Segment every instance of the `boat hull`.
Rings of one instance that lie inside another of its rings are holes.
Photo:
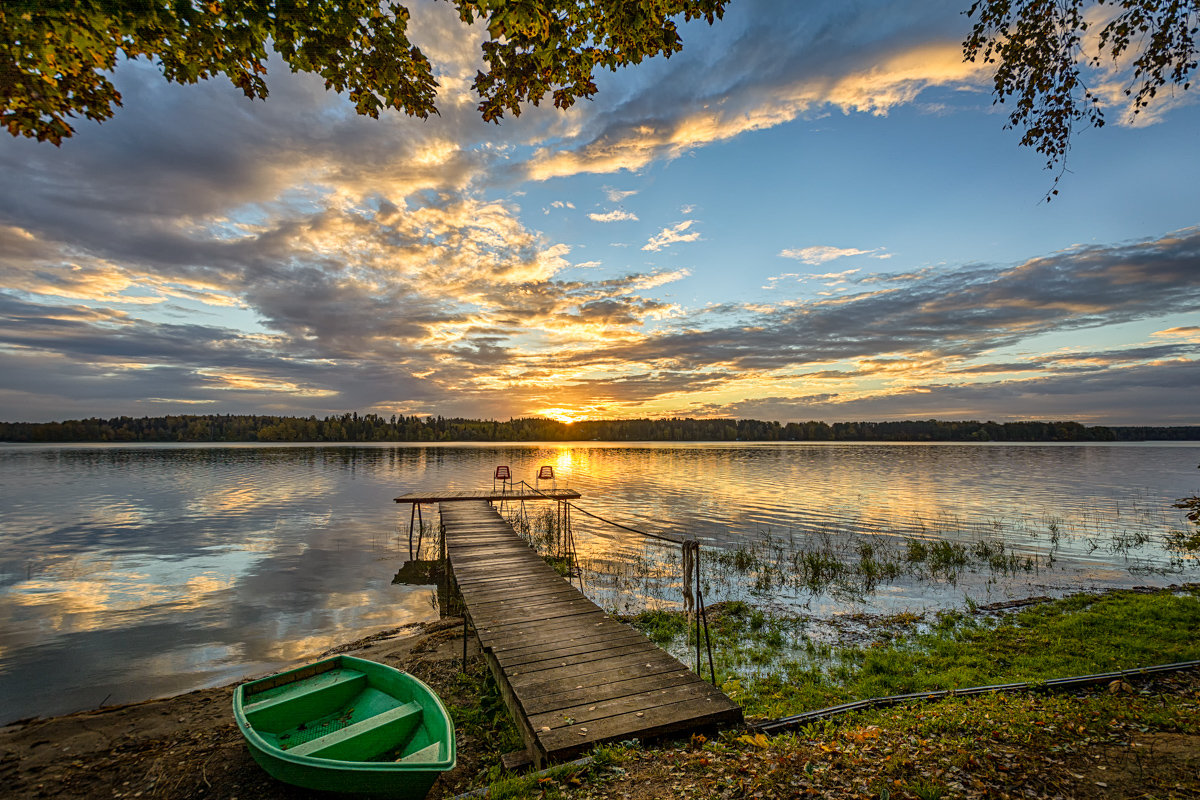
[[[439,774],[455,767],[456,755],[453,724],[442,702],[430,688],[413,676],[383,664],[347,656],[338,656],[236,687],[233,702],[234,716],[253,758],[274,778],[297,786],[324,791],[365,793],[395,798],[419,800],[425,796]]]

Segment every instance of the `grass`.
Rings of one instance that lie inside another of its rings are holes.
[[[506,753],[524,747],[520,734],[508,713],[497,685],[490,671],[483,671],[479,676],[459,672],[455,679],[458,683],[456,694],[468,699],[461,704],[449,703],[448,709],[460,733],[484,743],[487,752]]]
[[[791,615],[769,615],[745,603],[720,604],[710,619],[718,679],[751,716],[776,718],[856,699],[1000,683],[1043,680],[1200,659],[1200,588],[1182,594],[1118,592],[1072,596],[999,617],[955,612],[940,613],[924,631],[913,614],[875,619],[872,624],[878,639],[867,646],[832,646],[807,636],[804,620]],[[682,647],[692,640],[683,620],[670,621],[675,612],[657,611],[632,617],[633,624],[668,646]]]
[[[1121,681],[1078,693],[1020,693],[987,695],[869,710],[813,723],[791,733],[772,737],[734,730],[627,753],[625,774],[582,783],[565,794],[571,800],[625,797],[636,800],[664,797],[870,797],[890,800],[955,797],[1191,797],[1200,795],[1194,760],[1200,741],[1200,673],[1194,670],[1131,683]],[[740,602],[720,605],[713,628],[720,638],[726,683],[750,716],[778,717],[851,699],[928,689],[1058,677],[1200,658],[1200,587],[1181,592],[1120,592],[1069,597],[999,617],[945,612],[926,626],[913,614],[873,619],[872,627],[885,633],[874,646],[833,648],[807,639],[803,625]],[[686,636],[686,628],[667,611],[638,615],[633,622],[658,638]],[[808,669],[794,654],[821,651],[822,669]],[[770,670],[761,674],[745,668],[757,655],[775,658]],[[772,633],[786,634],[780,647],[772,646]]]
[[[578,800],[618,797],[643,800],[671,797],[855,797],[907,800],[916,798],[1091,797],[1194,797],[1200,788],[1194,760],[1200,729],[1200,674],[1191,671],[1113,690],[1104,688],[1075,695],[992,695],[873,711],[811,725],[793,733],[777,736],[727,731],[709,740],[697,735],[686,741],[627,751],[621,773],[569,787],[566,797]]]
[[[486,783],[490,800],[511,800],[515,798],[538,798],[542,800],[553,800],[566,797],[572,789],[583,785],[585,781],[594,786],[600,785],[608,779],[623,774],[622,765],[635,743],[596,745],[590,754],[591,762],[587,764],[562,764],[537,773],[517,774],[497,768],[491,772]]]

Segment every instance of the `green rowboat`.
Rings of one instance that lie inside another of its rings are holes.
[[[349,656],[338,656],[238,686],[233,695],[234,716],[254,759],[275,779],[310,789],[383,795],[396,798],[424,798],[439,774],[456,766],[454,724],[438,696],[420,680],[390,666]]]

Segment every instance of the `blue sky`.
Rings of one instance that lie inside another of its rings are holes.
[[[0,419],[34,421],[115,414],[364,412],[504,417],[746,416],[771,419],[1070,418],[1090,423],[1197,424],[1200,338],[1200,161],[1194,153],[1200,110],[1195,93],[1170,92],[1138,119],[1123,113],[1121,73],[1088,76],[1107,101],[1108,126],[1076,135],[1056,200],[1041,202],[1055,176],[1004,124],[1006,108],[993,105],[987,75],[960,57],[968,22],[954,2],[815,2],[785,17],[774,2],[734,0],[718,25],[687,24],[682,53],[599,78],[600,94],[566,112],[536,107],[497,126],[480,122],[468,85],[478,66],[479,30],[459,25],[447,3],[414,2],[411,35],[439,70],[439,117],[362,119],[316,80],[271,62],[269,100],[252,103],[221,79],[190,86],[167,85],[146,62],[120,64],[115,75],[125,106],[103,126],[83,121],[63,147],[5,138],[0,148]]]

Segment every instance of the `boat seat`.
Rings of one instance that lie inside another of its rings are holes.
[[[440,743],[435,742],[421,749],[397,759],[398,762],[405,763],[428,763],[441,761]]]
[[[365,761],[392,749],[415,729],[422,717],[422,708],[418,702],[409,702],[296,746],[289,749],[288,754],[340,760]]]
[[[245,707],[247,718],[253,726],[266,730],[284,730],[310,717],[311,709],[325,705],[336,707],[366,688],[368,683],[367,677],[364,673],[353,670],[338,670],[320,674],[312,678],[279,687],[282,691],[274,692],[265,699],[249,703]]]

